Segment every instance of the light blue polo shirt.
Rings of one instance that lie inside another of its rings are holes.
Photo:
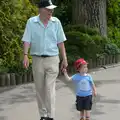
[[[51,18],[48,23],[46,28],[40,20],[39,14],[38,16],[32,17],[29,19],[28,20],[26,26],[25,31],[22,38],[22,41],[25,41],[31,43],[30,50],[30,54],[33,55],[47,55],[54,56],[59,54],[59,50],[57,44],[65,41],[66,39],[66,37],[63,30],[61,23],[59,19],[55,17],[51,17]]]
[[[93,84],[93,80],[91,76],[87,74],[86,76],[81,76],[80,73],[78,73],[72,76],[72,80],[75,84],[76,88],[76,96],[79,96],[83,97],[87,96],[92,95],[92,87],[94,83]]]

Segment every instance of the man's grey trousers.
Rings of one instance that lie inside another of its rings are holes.
[[[40,116],[41,117],[43,117],[46,113],[47,112],[48,117],[53,118],[55,118],[55,91],[56,79],[58,75],[59,71],[59,56],[47,57],[32,56],[32,66],[33,74],[35,85],[36,90],[37,100]]]

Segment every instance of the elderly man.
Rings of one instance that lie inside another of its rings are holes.
[[[38,3],[39,11],[39,15],[28,19],[25,30],[22,40],[24,43],[24,59],[23,64],[24,62],[24,67],[27,68],[29,66],[28,51],[30,47],[30,54],[32,57],[32,63],[33,75],[35,83],[36,92],[37,100],[39,111],[41,118],[40,120],[53,120],[55,117],[55,87],[56,79],[58,75],[59,71],[59,49],[62,57],[61,67],[61,71],[62,70],[66,68],[68,64],[67,61],[66,53],[65,49],[64,42],[66,39],[61,23],[58,18],[54,17],[52,17],[52,14],[54,10],[57,6],[53,5],[51,1],[45,0],[40,0],[39,5]]]

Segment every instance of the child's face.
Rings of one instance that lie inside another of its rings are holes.
[[[79,71],[81,73],[87,73],[88,69],[87,64],[83,65],[81,65]]]

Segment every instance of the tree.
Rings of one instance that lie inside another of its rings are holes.
[[[73,4],[72,15],[73,24],[81,24],[86,25],[90,27],[94,27],[98,28],[101,35],[103,36],[107,36],[107,29],[106,14],[106,0],[72,0]]]

